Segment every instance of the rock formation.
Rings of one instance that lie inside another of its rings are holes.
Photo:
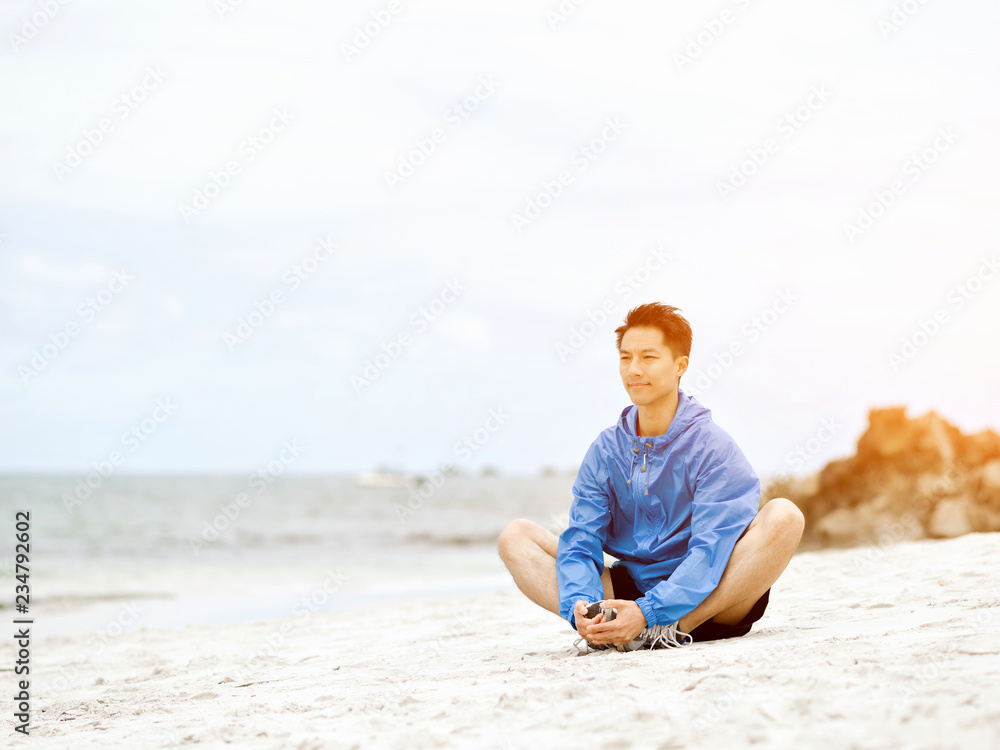
[[[788,497],[801,509],[807,521],[801,549],[862,544],[883,544],[904,539],[953,537],[970,532],[1000,531],[1000,435],[988,429],[968,436],[933,412],[916,419],[907,419],[905,407],[870,410],[868,428],[858,441],[856,456],[833,461],[814,476],[779,480],[764,489],[763,498]]]

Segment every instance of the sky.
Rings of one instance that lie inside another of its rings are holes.
[[[735,439],[759,474],[810,471],[852,452],[872,408],[906,405],[912,417],[934,410],[964,430],[1000,429],[998,224],[1000,148],[1000,7],[984,0],[957,3],[736,1],[712,3],[508,2],[487,5],[427,0],[343,3],[179,0],[166,7],[106,0],[61,5],[17,0],[0,9],[0,154],[0,472],[251,472],[271,465],[289,472],[356,472],[383,466],[427,473],[447,462],[472,473],[488,465],[510,473],[576,469],[591,442],[630,404],[619,379],[613,333],[630,307],[657,300],[680,308],[695,330],[690,369],[682,383]]]

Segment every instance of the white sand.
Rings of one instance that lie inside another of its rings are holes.
[[[45,670],[34,681],[32,746],[61,748],[260,747],[274,748],[479,747],[743,748],[1000,748],[1000,534],[973,534],[951,540],[902,542],[889,547],[799,553],[774,588],[766,615],[746,637],[667,650],[575,656],[569,625],[512,591],[384,606],[342,615],[329,611],[286,620],[124,632],[95,654],[90,637],[53,637],[33,643],[35,663]],[[267,648],[268,638],[280,645],[250,665],[246,655]],[[82,663],[65,670],[82,653]]]

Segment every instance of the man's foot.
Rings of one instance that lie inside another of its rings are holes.
[[[594,619],[599,614],[603,614],[605,622],[616,619],[617,611],[615,608],[603,609],[600,606],[600,602],[595,602],[589,605],[586,615],[588,619]],[[577,649],[580,655],[586,654],[592,651],[605,650],[616,648],[610,644],[594,644],[581,637],[574,641],[574,645]],[[579,646],[582,641],[586,645],[583,647]]]
[[[610,621],[615,619],[618,611],[614,608],[602,609],[599,602],[594,602],[588,606],[586,617],[589,619],[595,619],[598,613],[604,613],[604,621]]]
[[[609,644],[594,644],[581,637],[575,640],[573,644],[577,651],[578,655],[584,655],[596,651],[601,651],[615,648]]]
[[[678,622],[665,625],[653,625],[642,630],[638,636],[630,642],[614,647],[620,651],[633,651],[645,648],[651,649],[658,648],[676,648],[693,643],[693,638],[690,634],[681,632],[677,627]]]

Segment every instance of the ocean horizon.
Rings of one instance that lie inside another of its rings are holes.
[[[0,512],[10,517],[18,510],[30,510],[32,606],[39,635],[67,634],[106,627],[123,610],[141,613],[129,619],[129,627],[180,627],[200,623],[274,619],[324,609],[352,611],[374,601],[510,589],[514,586],[495,550],[496,536],[511,519],[527,516],[559,533],[564,526],[571,499],[572,477],[449,476],[439,487],[358,487],[353,476],[282,476],[258,485],[245,475],[183,476],[112,475],[88,496],[78,498],[80,475],[0,475]],[[10,580],[14,572],[13,558],[0,559],[0,581]],[[13,593],[5,590],[1,602],[8,608]]]

